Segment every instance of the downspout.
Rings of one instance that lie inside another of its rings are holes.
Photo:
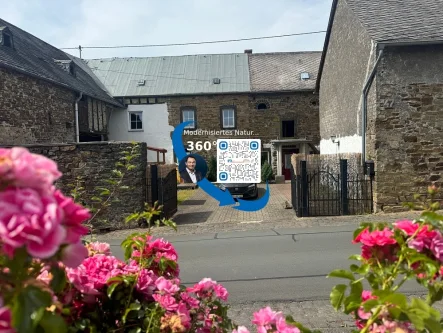
[[[76,143],[79,143],[79,118],[78,103],[82,98],[83,97],[83,93],[81,91],[80,94],[78,98],[76,99],[75,104],[75,114],[76,132]]]
[[[383,54],[383,48],[381,48],[373,68],[366,82],[362,92],[362,126],[361,130],[362,134],[362,147],[361,164],[364,166],[366,158],[366,137],[367,115],[367,99],[370,87],[371,87],[373,80],[375,76],[377,66]]]

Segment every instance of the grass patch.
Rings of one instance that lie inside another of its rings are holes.
[[[191,197],[195,192],[195,190],[191,189],[184,189],[182,190],[178,190],[177,193],[177,202],[179,206],[182,202],[183,202]]]

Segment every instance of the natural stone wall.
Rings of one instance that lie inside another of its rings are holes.
[[[387,48],[379,71],[377,84],[378,106],[376,125],[377,130],[375,139],[376,157],[376,176],[375,199],[378,209],[387,212],[404,210],[402,203],[406,201],[411,201],[414,193],[425,194],[427,187],[433,183],[439,186],[442,184],[443,154],[443,46],[422,46],[418,47]]]
[[[281,124],[282,120],[295,120],[295,137],[310,140],[317,146],[320,138],[319,131],[319,111],[318,96],[310,92],[294,92],[290,93],[220,95],[204,95],[191,97],[187,96],[181,97],[171,97],[167,98],[169,117],[169,124],[175,127],[181,122],[181,107],[192,107],[196,109],[197,130],[222,131],[220,109],[224,106],[235,106],[236,112],[236,130],[253,132],[237,135],[182,135],[185,146],[187,141],[208,141],[213,142],[220,138],[257,138],[262,140],[262,147],[271,140],[282,139]],[[213,146],[210,152],[201,151],[196,153],[207,157],[216,153],[216,146]],[[259,103],[267,104],[268,108],[264,110],[256,109]]]
[[[123,151],[130,151],[134,147],[134,152],[141,155],[130,162],[137,167],[126,173],[122,182],[122,186],[129,186],[131,190],[117,190],[111,200],[111,206],[103,212],[103,216],[99,216],[91,222],[96,229],[123,229],[133,227],[134,225],[125,223],[125,219],[129,214],[143,210],[146,197],[146,143],[138,143],[134,146],[130,143],[122,142],[97,142],[95,143],[65,144],[31,145],[24,146],[32,152],[46,156],[57,162],[59,169],[63,175],[56,185],[66,195],[70,195],[72,189],[71,185],[75,185],[78,176],[84,180],[81,182],[85,189],[85,194],[81,203],[89,206],[92,202],[91,197],[97,195],[97,186],[103,186],[111,190],[112,185],[106,184],[106,180],[112,179],[112,170],[116,169],[115,165],[123,155]],[[99,220],[108,220],[103,223]],[[120,200],[115,203],[115,199]]]
[[[4,68],[0,68],[0,144],[19,144],[42,143],[69,142],[75,141],[74,104],[75,97],[73,91],[52,84],[45,81],[36,79]]]
[[[300,170],[300,161],[305,160],[306,162],[308,172],[318,170],[326,171],[326,170],[332,174],[337,175],[340,173],[340,159],[344,159],[347,160],[348,166],[348,173],[349,177],[357,177],[355,176],[363,177],[363,169],[360,164],[361,154],[359,153],[348,153],[344,154],[317,155],[296,154],[292,155],[291,162],[293,167],[296,174],[299,174]]]
[[[320,84],[320,130],[322,140],[329,140],[330,136],[335,135],[339,137],[361,134],[360,115],[361,93],[368,73],[368,69],[372,68],[373,55],[371,57],[371,40],[366,30],[344,0],[339,0],[336,11],[322,73]]]

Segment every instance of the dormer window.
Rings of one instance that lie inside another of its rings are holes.
[[[65,71],[69,73],[70,75],[75,76],[76,76],[75,70],[75,66],[72,60],[58,60],[54,59],[54,62]]]
[[[13,36],[11,32],[8,27],[2,26],[4,27],[0,27],[0,45],[3,46],[11,48],[13,48]]]

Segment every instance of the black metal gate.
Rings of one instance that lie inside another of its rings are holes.
[[[368,179],[361,175],[348,175],[347,160],[340,160],[340,168],[339,173],[334,173],[329,170],[320,169],[320,168],[308,171],[306,161],[300,161],[300,172],[297,176],[291,167],[291,193],[292,205],[298,217],[315,216],[360,215],[365,214],[369,214],[373,212],[373,175]]]
[[[150,174],[150,178],[148,181],[148,198],[147,202],[152,206],[157,200],[160,205],[163,205],[163,212],[162,217],[171,218],[177,211],[177,174],[175,169],[168,172],[165,176],[159,175],[158,170],[158,166],[154,164],[155,165],[149,165],[150,171],[148,174]]]

